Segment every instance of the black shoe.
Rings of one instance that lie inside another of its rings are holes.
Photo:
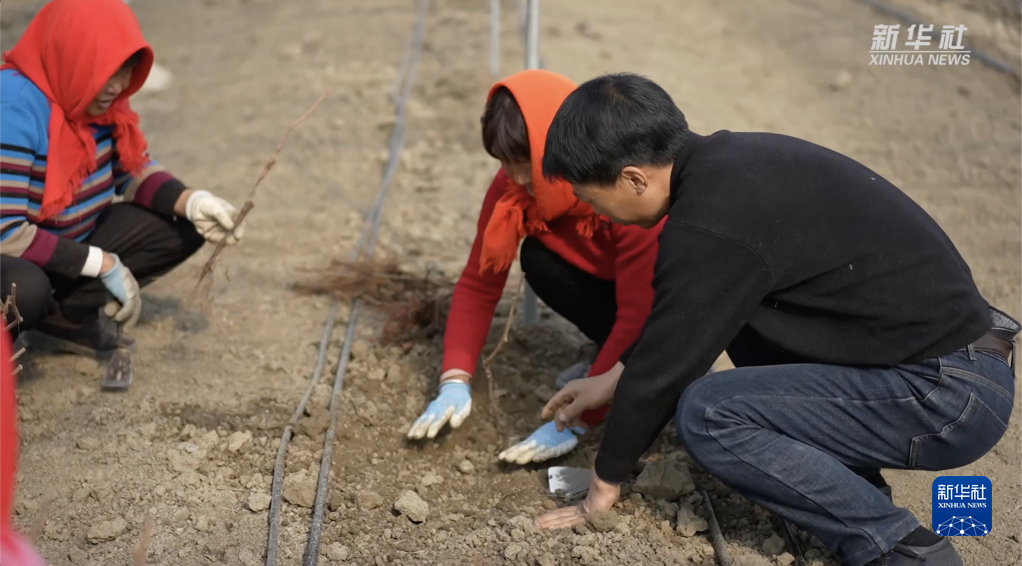
[[[886,485],[881,487],[877,487],[878,491],[886,497],[893,503],[893,495],[891,486]]]
[[[872,485],[893,503],[893,495],[891,486],[888,485],[879,470],[866,470],[852,467],[851,470],[864,479]]]
[[[900,543],[890,552],[867,564],[867,566],[965,566],[962,558],[951,543],[949,538],[944,537],[937,543],[926,547],[912,546]]]
[[[119,346],[126,346],[133,354],[137,348],[135,340],[122,334],[119,338],[113,333],[103,328],[98,321],[83,325],[71,325],[63,321],[48,320],[37,323],[27,334],[27,341],[32,348],[69,353],[95,358],[102,361],[110,358]]]

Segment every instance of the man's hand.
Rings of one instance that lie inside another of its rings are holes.
[[[123,265],[117,255],[104,252],[103,263],[99,277],[101,281],[115,299],[105,305],[104,312],[116,322],[124,324],[128,328],[133,327],[137,321],[141,310],[141,299],[139,285],[129,269]]]
[[[585,431],[580,428],[576,428],[565,430],[558,430],[556,424],[549,421],[540,427],[526,439],[503,451],[497,456],[500,460],[521,465],[543,461],[563,455],[572,450],[578,443],[576,434],[582,435]]]
[[[469,383],[460,380],[452,379],[441,384],[439,393],[436,399],[430,403],[426,410],[412,425],[407,435],[409,439],[420,439],[424,437],[432,439],[436,437],[443,425],[449,422],[452,428],[458,428],[470,414],[472,401]]]
[[[535,522],[537,527],[541,530],[568,528],[585,522],[585,515],[591,512],[611,509],[620,496],[621,490],[620,486],[602,481],[593,472],[590,489],[585,500],[577,506],[559,509],[540,516]]]
[[[244,235],[244,223],[235,227],[234,218],[237,214],[237,210],[228,202],[205,191],[193,191],[187,197],[183,206],[185,217],[194,224],[197,231],[208,241],[215,244],[226,239],[226,245],[231,246],[236,245]]]
[[[601,375],[570,381],[548,401],[542,412],[541,417],[546,420],[553,417],[558,431],[563,431],[565,427],[582,426],[579,418],[584,411],[599,408],[611,402],[620,376],[624,369],[624,365],[619,362],[612,369]]]

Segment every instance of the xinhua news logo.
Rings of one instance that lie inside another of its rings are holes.
[[[932,485],[932,530],[937,534],[943,536],[986,536],[992,529],[992,482],[985,476],[943,476],[935,479]]]
[[[931,65],[946,66],[969,65],[972,52],[964,46],[963,40],[967,27],[963,25],[942,25],[934,48],[934,25],[911,25],[907,27],[904,41],[898,42],[902,31],[901,24],[892,25],[879,24],[874,26],[872,45],[870,51],[870,65],[903,66],[912,65]]]

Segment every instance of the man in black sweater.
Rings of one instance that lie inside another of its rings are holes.
[[[974,463],[998,442],[1006,430],[1014,399],[1014,339],[1020,324],[987,304],[975,286],[969,267],[935,221],[899,189],[868,168],[843,155],[803,140],[776,134],[719,132],[704,137],[689,131],[683,114],[659,85],[633,74],[606,75],[583,84],[563,102],[549,130],[543,164],[544,176],[569,180],[577,196],[616,222],[653,227],[667,214],[655,268],[653,308],[640,339],[609,374],[569,383],[543,410],[562,426],[574,425],[582,411],[613,401],[590,492],[582,506],[555,511],[537,519],[541,529],[576,525],[585,512],[611,507],[631,469],[672,417],[692,460],[749,499],[814,534],[851,566],[958,566],[963,563],[952,545],[876,489],[880,468],[943,470]],[[724,349],[737,369],[703,376]]]

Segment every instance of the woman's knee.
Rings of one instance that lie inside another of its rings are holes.
[[[531,274],[534,278],[536,273],[541,270],[545,260],[546,255],[550,253],[547,249],[538,239],[531,237],[525,237],[522,242],[520,252],[520,265],[523,272],[527,277]]]
[[[184,251],[184,256],[181,261],[183,261],[195,254],[198,250],[202,248],[205,243],[204,237],[196,230],[194,225],[189,224],[182,228],[182,244]]]
[[[51,282],[42,269],[27,261],[16,258],[4,258],[0,280],[0,299],[5,300],[12,295],[12,289],[17,288],[13,293],[15,299],[14,302],[22,321],[18,326],[23,329],[31,327],[48,314],[53,303]],[[13,313],[9,313],[6,323],[14,322]]]

